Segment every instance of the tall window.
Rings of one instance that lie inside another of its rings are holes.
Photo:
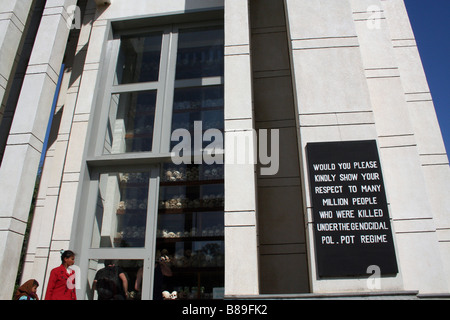
[[[224,282],[224,200],[223,166],[219,164],[207,164],[196,161],[177,165],[172,162],[169,153],[179,141],[171,141],[172,132],[177,129],[185,129],[193,135],[195,123],[200,123],[203,131],[214,128],[223,131],[224,125],[223,109],[224,103],[223,77],[224,71],[223,24],[214,23],[173,25],[136,32],[129,31],[116,34],[109,44],[110,60],[105,76],[105,91],[97,135],[95,151],[90,162],[94,192],[90,192],[88,216],[91,222],[85,257],[89,267],[87,295],[94,300],[98,294],[91,289],[96,273],[112,260],[124,271],[128,279],[129,297],[135,299],[174,299],[209,299],[222,297]],[[95,165],[107,158],[110,166]]]

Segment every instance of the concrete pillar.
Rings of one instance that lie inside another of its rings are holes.
[[[0,212],[0,272],[3,276],[4,281],[1,288],[0,299],[10,299],[12,295],[19,262],[23,239],[31,203],[36,177],[54,94],[71,24],[67,10],[69,6],[76,4],[76,0],[67,0],[63,1],[49,0],[46,4],[24,80],[0,170],[0,181],[4,181],[0,187],[0,202],[4,204]]]
[[[22,73],[26,67],[24,61],[27,57],[28,48],[24,33],[27,33],[30,17],[32,10],[32,4],[34,1],[30,0],[18,1],[2,1],[0,4],[0,102],[0,163],[3,155],[14,111],[15,104],[14,99],[18,94],[22,82],[17,80],[21,76],[17,76],[17,72]]]
[[[81,186],[83,181],[87,181],[85,174],[86,166],[84,159],[86,146],[89,142],[87,138],[91,113],[96,105],[96,94],[100,79],[100,66],[104,56],[105,44],[108,38],[108,24],[106,20],[94,18],[95,11],[92,7],[93,2],[89,2],[88,7],[89,13],[85,11],[85,22],[90,21],[89,25],[83,25],[80,37],[78,51],[87,48],[87,52],[82,52],[81,56],[85,56],[83,61],[77,61],[77,68],[83,68],[77,87],[70,88],[65,99],[69,99],[70,109],[64,122],[64,127],[60,131],[61,145],[60,151],[65,153],[65,157],[59,158],[64,161],[59,169],[60,180],[58,186],[58,195],[54,198],[57,202],[55,207],[56,211],[52,218],[54,218],[54,227],[51,236],[46,236],[45,240],[41,242],[41,249],[45,248],[48,256],[46,279],[48,279],[51,267],[58,265],[59,249],[72,249],[77,253],[76,264],[82,268],[88,262],[81,260],[82,253],[75,242],[84,240],[76,238],[73,233],[77,226],[74,221],[77,221],[76,215],[80,210]],[[81,299],[85,297],[79,292],[84,292],[86,283],[82,283],[77,297]],[[78,224],[84,225],[84,221],[78,220]]]
[[[254,121],[252,101],[252,79],[250,55],[250,49],[249,12],[248,1],[225,0],[225,108],[224,112],[225,120],[225,258],[225,296],[242,295],[255,295],[259,293],[258,250],[256,216],[257,212],[255,164],[251,161],[242,161],[242,164],[237,164],[236,154],[251,156],[256,148],[256,138],[253,134],[254,126]],[[244,141],[248,139],[248,146],[238,147],[233,142]]]
[[[94,2],[89,2],[90,4],[83,13],[83,23],[79,34],[72,33],[65,62],[66,70],[61,86],[60,97],[55,111],[54,126],[59,130],[53,144],[47,152],[41,179],[40,187],[37,199],[31,232],[22,276],[24,280],[34,277],[43,285],[38,288],[38,295],[42,296],[46,282],[46,273],[53,265],[48,265],[54,225],[63,177],[64,164],[66,160],[69,141],[72,129],[72,121],[74,117],[75,107],[78,99],[81,80],[92,28],[96,8]],[[54,251],[68,248],[68,243],[62,244],[58,243],[52,246]]]
[[[9,1],[0,1],[0,55],[1,59],[0,70],[0,103],[2,103],[13,68],[27,20],[33,0],[13,0]],[[3,105],[0,109],[0,122],[2,120],[4,108]]]
[[[450,188],[450,171],[448,157],[442,137],[432,98],[415,39],[409,20],[404,1],[400,0],[383,1],[379,3],[387,19],[388,32],[387,36],[392,42],[392,54],[396,60],[406,102],[406,108],[414,133],[419,159],[425,182],[423,186],[429,201],[435,229],[442,262],[445,273],[442,277],[434,272],[426,271],[427,275],[434,274],[440,286],[444,286],[444,281],[450,286],[450,199],[448,195]]]
[[[335,1],[323,0],[307,1],[285,0],[289,30],[288,34],[290,41],[294,79],[294,90],[297,100],[299,133],[301,160],[305,190],[305,204],[310,270],[311,289],[313,293],[320,293],[350,291],[361,292],[370,291],[364,278],[329,279],[323,280],[317,278],[314,238],[312,208],[305,148],[308,142],[344,141],[357,140],[374,140],[378,138],[375,117],[363,64],[360,45],[352,15],[352,9],[348,0]],[[384,290],[402,290],[401,276],[382,279],[381,285]]]
[[[397,255],[399,259],[405,290],[418,290],[422,293],[428,293],[447,292],[447,286],[437,240],[436,224],[426,188],[424,176],[418,151],[416,133],[405,97],[403,84],[392,42],[390,38],[389,29],[382,8],[382,0],[351,0],[354,18],[360,44],[363,63],[375,116],[377,130],[386,188],[390,204],[390,211],[397,244]],[[397,16],[390,18],[395,22]],[[405,12],[399,16],[405,16]],[[415,262],[411,262],[412,256]]]

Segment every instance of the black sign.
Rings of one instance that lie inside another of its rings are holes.
[[[307,143],[308,164],[313,210],[315,244],[318,273],[319,277],[338,277],[367,275],[369,266],[376,265],[381,274],[396,274],[398,271],[383,180],[377,148],[375,141],[348,141],[344,142]]]

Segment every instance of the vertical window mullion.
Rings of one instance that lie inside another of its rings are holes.
[[[158,84],[157,101],[155,119],[154,142],[153,147],[156,152],[160,153],[164,152],[164,147],[162,141],[162,137],[164,134],[165,129],[164,116],[166,113],[166,103],[165,98],[167,90],[166,86],[167,82],[168,72],[167,67],[169,63],[169,53],[171,49],[171,45],[170,41],[171,31],[168,27],[164,30],[161,50],[160,69]]]
[[[151,167],[150,175],[148,199],[147,221],[145,246],[147,254],[145,261],[142,288],[148,288],[148,290],[142,290],[143,299],[153,299],[154,272],[156,249],[156,234],[158,213],[159,193],[159,165]]]
[[[175,80],[176,66],[177,57],[178,41],[178,29],[174,27],[171,30],[169,40],[169,49],[167,53],[166,78],[165,84],[164,105],[164,113],[162,121],[163,127],[161,133],[161,153],[170,153],[170,139],[172,130],[171,125],[172,120],[173,102]]]
[[[98,126],[97,139],[95,145],[94,155],[102,155],[104,152],[106,135],[107,133],[107,127],[109,120],[110,105],[112,92],[112,88],[114,81],[114,74],[116,71],[116,66],[119,52],[120,44],[120,39],[115,39],[111,41],[111,56],[107,68],[105,77],[106,81],[103,97],[101,104],[100,125]]]

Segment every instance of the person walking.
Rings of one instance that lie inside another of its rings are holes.
[[[126,300],[128,296],[128,281],[126,276],[122,268],[115,265],[115,261],[111,260],[104,260],[105,267],[101,269],[96,273],[95,278],[93,284],[93,290],[97,290],[98,294],[98,300]]]
[[[68,268],[73,265],[75,261],[75,253],[69,250],[67,250],[62,253],[61,258],[62,262],[60,266],[55,268],[51,271],[46,293],[45,300],[76,300],[75,281],[75,271]]]

